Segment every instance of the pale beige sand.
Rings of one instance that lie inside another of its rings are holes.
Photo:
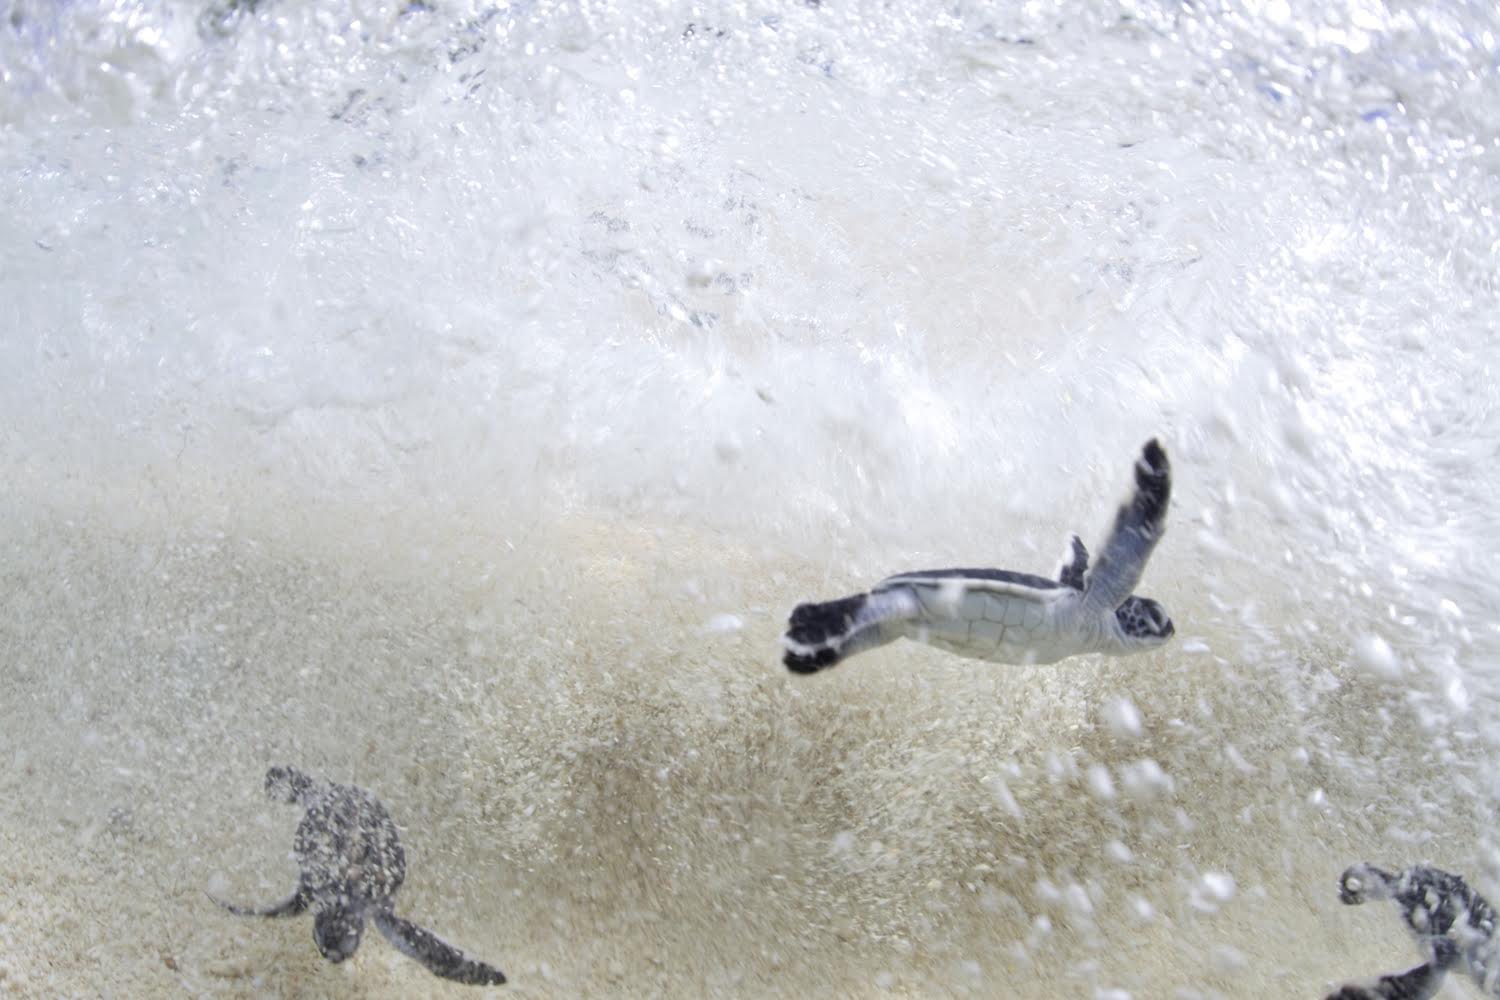
[[[296,813],[261,796],[265,766],[287,761],[375,790],[402,826],[411,864],[399,910],[513,977],[495,996],[1083,996],[1317,997],[1334,979],[1388,971],[1416,958],[1390,910],[1341,908],[1333,880],[1351,859],[1391,858],[1393,817],[1407,817],[1421,856],[1473,861],[1476,820],[1396,727],[1369,724],[1382,711],[1399,724],[1408,702],[1316,649],[1253,669],[1230,661],[1251,638],[1194,626],[1223,619],[1164,563],[1153,575],[1186,640],[1157,655],[1035,668],[989,668],[902,644],[815,678],[790,677],[777,662],[776,635],[792,602],[860,585],[795,554],[757,551],[740,539],[578,513],[523,524],[360,511],[240,487],[100,485],[13,468],[0,534],[0,990],[25,996],[410,997],[485,993],[437,981],[370,932],[354,961],[333,968],[315,952],[309,920],[240,920],[216,909],[204,890],[251,902],[279,899],[295,880],[288,854]],[[1138,740],[1107,726],[1105,705],[1128,692],[1145,723]],[[1172,787],[1126,790],[1140,760],[1159,761]],[[1109,768],[1116,797],[1090,793],[1090,766]],[[1215,894],[1205,873],[1232,875],[1234,891]],[[738,615],[742,629],[707,627],[721,614]],[[1414,791],[1371,796],[1415,775]],[[1133,855],[1124,863],[1105,846],[1118,838]],[[1439,822],[1412,803],[1448,810]]]

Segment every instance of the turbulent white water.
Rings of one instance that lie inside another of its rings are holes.
[[[1341,907],[1334,880],[1348,862],[1431,863],[1500,888],[1496,803],[1499,478],[1500,16],[1488,5],[1337,2],[1310,19],[1283,3],[780,4],[130,3],[0,1],[0,975],[21,995],[459,995],[373,936],[344,967],[320,960],[306,920],[257,923],[218,911],[203,891],[269,903],[291,888],[294,813],[259,794],[265,767],[287,761],[374,790],[401,824],[412,866],[399,909],[506,972],[521,996],[1321,996],[1333,983],[1415,965],[1393,909]],[[1005,669],[898,644],[808,679],[782,669],[776,640],[789,607],[924,565],[992,565],[1049,573],[1072,529],[1097,543],[1143,440],[1166,443],[1177,475],[1170,527],[1141,588],[1172,611],[1178,640],[1137,658]]]

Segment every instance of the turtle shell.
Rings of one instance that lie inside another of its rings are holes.
[[[315,899],[376,903],[388,901],[403,883],[407,866],[397,830],[386,809],[372,795],[356,787],[335,785],[310,805],[295,834],[294,848],[304,885]]]
[[[1032,574],[998,569],[964,568],[954,568],[906,572],[882,580],[875,589],[879,589],[902,585],[923,584],[938,585],[955,582],[959,585],[980,589],[1000,590],[1025,596],[1027,591],[1046,592],[1062,589],[1063,585],[1058,581]]]

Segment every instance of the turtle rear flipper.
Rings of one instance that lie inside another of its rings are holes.
[[[835,665],[848,657],[893,641],[900,633],[881,628],[886,623],[910,619],[920,612],[921,606],[910,590],[904,587],[848,597],[828,602],[799,604],[792,612],[783,641],[785,666],[795,673],[812,673]]]
[[[376,925],[391,944],[404,954],[416,960],[437,976],[465,984],[482,985],[497,985],[506,983],[506,978],[500,970],[482,962],[468,958],[458,949],[448,944],[429,931],[387,911],[379,911],[372,917]]]
[[[209,898],[226,910],[236,915],[274,918],[299,915],[307,909],[311,902],[311,895],[305,887],[299,885],[297,891],[287,899],[267,907],[244,906],[219,899],[209,894]]]
[[[1347,984],[1328,996],[1325,1000],[1430,1000],[1438,994],[1445,977],[1445,970],[1437,960],[1420,965],[1403,973],[1382,976],[1372,984]]]

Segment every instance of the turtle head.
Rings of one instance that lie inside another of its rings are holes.
[[[1358,863],[1345,870],[1340,879],[1340,901],[1347,905],[1357,905],[1369,900],[1389,899],[1394,893],[1396,877],[1389,873],[1367,863]]]
[[[267,772],[265,786],[267,795],[275,800],[293,804],[301,802],[314,785],[314,780],[306,774],[290,766],[273,766]]]
[[[1175,627],[1161,604],[1149,598],[1130,596],[1116,610],[1115,615],[1126,645],[1133,652],[1162,645],[1175,634]]]
[[[318,948],[323,957],[331,962],[339,963],[353,955],[360,942],[365,922],[361,912],[340,904],[320,908],[315,916],[314,937]]]

